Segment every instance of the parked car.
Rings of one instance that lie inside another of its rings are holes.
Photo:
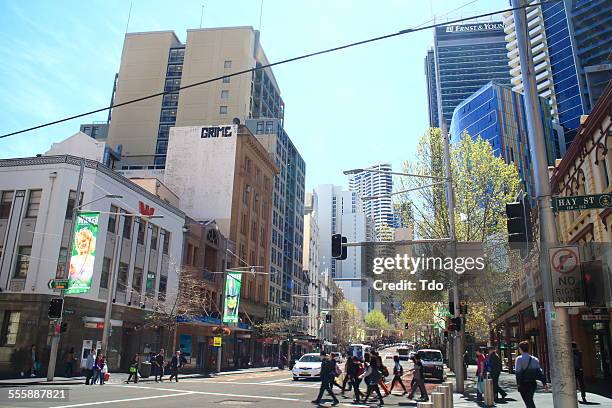
[[[437,379],[443,382],[444,378],[444,369],[443,356],[441,350],[429,349],[421,349],[417,352],[421,358],[423,369],[424,377],[428,377]]]
[[[309,353],[303,355],[300,359],[296,361],[292,369],[293,379],[295,382],[301,378],[320,378],[321,364],[322,359],[319,353]]]

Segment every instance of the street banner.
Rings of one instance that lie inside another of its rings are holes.
[[[96,241],[98,229],[98,225],[100,212],[84,212],[77,214],[74,229],[74,235],[72,244],[69,271],[68,288],[65,293],[70,294],[86,293],[90,291],[94,268]]]
[[[581,262],[578,246],[565,246],[559,247],[549,248],[549,257],[553,290],[553,298],[554,306],[559,307],[575,307],[585,305],[584,292],[581,269]]]
[[[242,273],[228,273],[225,285],[225,297],[223,319],[223,323],[238,323],[238,314],[240,295]]]

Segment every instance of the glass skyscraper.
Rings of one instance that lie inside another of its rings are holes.
[[[533,186],[531,172],[531,162],[528,149],[527,128],[524,103],[522,95],[512,90],[509,86],[491,82],[481,88],[467,99],[456,107],[453,116],[450,130],[452,143],[458,143],[465,131],[474,139],[479,136],[488,141],[493,148],[495,155],[504,159],[506,163],[513,163],[517,166],[523,185],[523,189],[530,195],[533,191]],[[549,109],[542,109],[542,113],[548,162],[549,166],[554,164],[555,159],[560,158],[564,150],[553,127],[551,114]]]
[[[460,25],[450,25],[436,28],[434,36],[434,55],[437,60],[433,70],[429,62],[432,56],[428,53],[426,60],[426,72],[428,83],[434,82],[441,91],[443,116],[449,126],[455,107],[491,80],[506,84],[510,84],[510,77],[507,66],[507,55],[503,22],[485,22]],[[436,87],[428,86],[430,124],[437,113],[433,114],[432,109],[437,109],[437,104],[431,104],[432,92],[436,92]],[[439,70],[439,81],[435,79],[436,70]]]

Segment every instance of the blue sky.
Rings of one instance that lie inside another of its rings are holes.
[[[341,170],[390,161],[397,170],[403,161],[412,157],[419,137],[428,127],[427,104],[423,59],[427,49],[432,44],[433,32],[427,30],[360,47],[280,66],[274,69],[286,107],[285,128],[307,163],[307,188],[323,183],[347,184]],[[108,105],[114,76],[118,69],[131,1],[5,1],[0,2],[0,134],[6,133]],[[264,0],[261,22],[262,44],[269,59],[274,61],[427,23],[435,15],[438,21],[464,17],[509,7],[506,0]],[[156,1],[134,0],[128,31],[174,30],[183,41],[187,28],[199,28],[202,3],[204,5],[203,27],[248,25],[259,28],[261,0]],[[80,123],[106,119],[105,112],[95,115],[0,140],[0,158],[32,156],[47,150],[52,142],[60,141],[78,131]]]

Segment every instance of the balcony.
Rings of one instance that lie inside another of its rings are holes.
[[[514,85],[518,85],[522,80],[521,76],[511,77],[511,84]]]
[[[513,29],[513,31],[509,33],[505,36],[505,40],[506,42],[510,42],[514,40],[516,40],[516,33]]]
[[[510,72],[511,77],[516,77],[521,75],[521,69],[520,65],[511,69]]]
[[[529,36],[530,38],[542,32],[542,27],[543,26],[539,25],[529,31]]]
[[[512,45],[514,46],[507,54],[508,59],[512,60],[513,59],[516,57],[518,57],[519,52],[517,46],[516,48],[517,43],[518,42],[514,41],[512,43],[507,45],[507,47],[510,47]]]

